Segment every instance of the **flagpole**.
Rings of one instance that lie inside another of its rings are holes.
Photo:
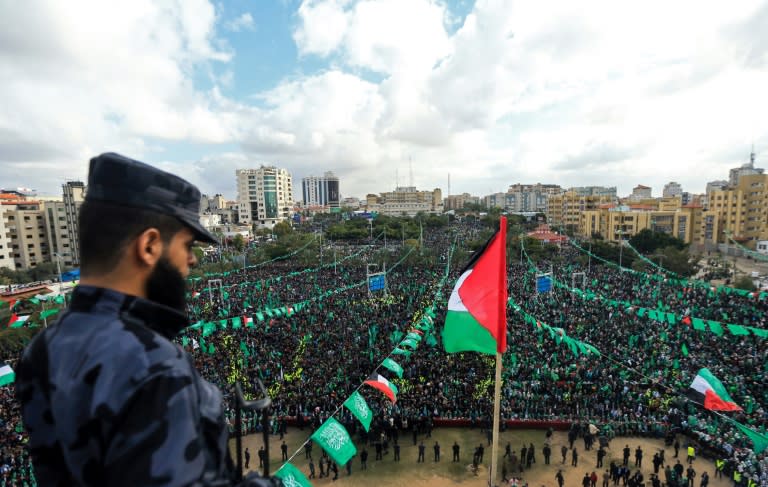
[[[491,487],[495,486],[497,470],[498,448],[500,429],[500,405],[501,383],[502,361],[502,354],[497,351],[496,356],[495,381],[494,402],[493,432],[492,441],[491,463],[489,485]]]
[[[501,247],[501,271],[498,276],[499,304],[499,313],[496,338],[497,342],[496,359],[493,420],[491,462],[489,487],[496,486],[497,473],[498,449],[500,430],[500,406],[502,371],[502,355],[506,348],[506,341],[507,325],[506,312],[508,292],[507,287],[506,235],[507,231],[507,221],[505,216],[501,216],[499,224],[499,235]]]

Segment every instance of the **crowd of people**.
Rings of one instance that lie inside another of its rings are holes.
[[[419,259],[398,246],[387,252],[387,292],[369,293],[366,284],[367,264],[382,258],[380,241],[375,249],[364,245],[348,246],[338,254],[339,265],[309,269],[289,258],[191,282],[188,309],[191,323],[216,322],[216,331],[200,327],[187,329],[177,340],[192,356],[202,375],[223,389],[230,427],[234,431],[234,381],[242,381],[247,392],[256,394],[255,378],[262,380],[273,399],[272,433],[281,433],[289,421],[309,432],[333,414],[359,441],[373,445],[427,437],[437,419],[465,419],[472,425],[487,429],[492,412],[493,359],[475,354],[446,355],[439,340],[446,300],[468,254],[462,244],[469,228],[429,233],[425,239],[433,260]],[[593,262],[587,267],[579,251],[566,246],[551,260],[513,262],[509,267],[509,293],[525,312],[597,348],[602,355],[577,355],[523,321],[521,314],[508,310],[508,351],[504,356],[504,382],[501,407],[502,420],[565,420],[580,426],[575,430],[580,437],[593,435],[587,426],[594,423],[607,438],[636,435],[670,439],[680,433],[703,454],[723,461],[723,470],[768,487],[768,461],[765,454],[755,455],[747,438],[719,417],[687,401],[683,396],[699,368],[706,367],[721,379],[744,410],[731,417],[761,432],[768,426],[768,383],[768,345],[756,336],[720,336],[681,324],[659,323],[625,309],[608,307],[600,299],[587,299],[557,285],[548,293],[535,292],[533,265],[552,270],[554,279],[570,284],[574,272],[585,272],[583,289],[599,295],[673,313],[766,329],[768,301],[718,292],[699,286],[682,287]],[[33,485],[18,408],[10,387],[0,388],[1,485]],[[368,434],[341,404],[376,369],[398,386],[398,401],[393,404],[372,388],[359,389],[376,415]],[[427,331],[417,351],[391,355],[397,344],[431,304],[435,304],[434,329]],[[246,412],[243,434],[261,430],[260,416]],[[401,379],[379,365],[389,356],[405,369]],[[221,320],[245,318],[238,327],[218,325]],[[311,303],[297,311],[291,305],[301,302]],[[284,306],[289,312],[264,314]],[[452,265],[446,277],[448,259]]]

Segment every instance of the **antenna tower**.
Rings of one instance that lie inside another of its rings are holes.
[[[414,186],[413,176],[412,157],[409,156],[409,186],[412,187]]]

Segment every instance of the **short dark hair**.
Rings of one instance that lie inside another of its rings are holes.
[[[81,273],[85,275],[96,275],[108,273],[117,266],[127,245],[148,228],[157,228],[164,243],[170,242],[171,238],[186,226],[175,217],[146,210],[98,201],[84,201],[79,212],[79,237]]]

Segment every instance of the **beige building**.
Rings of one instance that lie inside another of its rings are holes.
[[[708,210],[704,212],[703,220],[702,243],[727,243],[727,233],[747,247],[754,250],[758,241],[768,239],[768,175],[760,173],[754,173],[740,176],[736,185],[722,190],[714,190],[708,194]]]
[[[477,204],[480,202],[480,198],[476,196],[473,196],[468,193],[463,193],[459,195],[451,195],[447,196],[444,200],[444,210],[456,210],[463,209],[466,204]]]
[[[431,214],[441,214],[444,208],[441,189],[437,188],[431,191],[419,191],[414,187],[398,187],[392,192],[385,192],[378,195],[372,194],[368,194],[366,199],[368,211],[377,212],[384,215],[393,216],[414,216],[420,212]]]
[[[647,186],[642,185],[638,185],[632,189],[632,194],[628,197],[632,201],[637,201],[651,199],[652,197],[652,188]]]
[[[687,243],[695,243],[701,240],[703,221],[703,211],[701,207],[696,205],[680,206],[675,209],[660,209],[658,205],[637,204],[639,205],[602,205],[599,209],[585,211],[581,213],[578,233],[584,236],[600,235],[605,241],[616,242],[629,239],[644,229],[659,232],[664,232],[680,239]]]
[[[46,237],[50,251],[50,260],[61,258],[61,263],[65,266],[70,266],[74,265],[74,247],[75,243],[71,237],[71,233],[67,220],[66,208],[64,202],[58,201],[48,201],[43,203],[42,210],[44,217],[46,232]],[[55,254],[61,257],[57,257],[53,254]]]
[[[254,224],[263,228],[273,228],[276,223],[287,220],[291,215],[291,209],[294,203],[293,198],[292,175],[285,169],[272,166],[262,166],[257,169],[236,169],[238,200],[238,215],[239,223],[246,225]]]
[[[553,228],[557,229],[578,231],[582,211],[587,211],[594,210],[605,204],[614,202],[616,198],[610,195],[586,195],[582,192],[570,190],[562,193],[550,195],[547,201],[547,208],[546,213],[547,221]]]
[[[51,252],[48,242],[44,216],[43,204],[37,201],[20,198],[2,198],[0,206],[0,229],[4,230],[0,238],[0,267],[16,270],[29,268],[51,260]]]

